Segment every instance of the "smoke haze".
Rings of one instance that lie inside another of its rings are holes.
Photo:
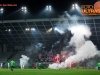
[[[70,32],[74,35],[70,38],[72,39],[69,41],[69,46],[65,46],[68,47],[72,46],[75,47],[75,52],[76,52],[73,56],[73,51],[72,54],[67,58],[66,58],[65,62],[61,62],[59,65],[59,69],[60,68],[70,67],[69,63],[70,64],[71,62],[75,63],[79,63],[81,61],[85,61],[83,60],[88,59],[94,57],[96,55],[98,55],[98,51],[99,52],[96,47],[92,42],[91,40],[87,40],[86,39],[86,38],[90,39],[89,38],[91,35],[92,34],[89,27],[85,25],[74,25],[69,28],[67,29],[70,30],[72,31]],[[57,63],[52,63],[54,64],[50,64],[49,67],[49,68],[53,68],[53,69],[57,68]],[[62,52],[63,54],[63,51]]]
[[[26,55],[21,55],[21,58],[19,59],[20,61],[20,66],[22,69],[23,64],[25,67],[29,67],[28,66],[29,57],[25,56]]]

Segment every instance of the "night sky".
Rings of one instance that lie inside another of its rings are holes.
[[[26,6],[28,10],[28,14],[27,12],[26,16],[29,20],[30,17],[30,19],[35,18],[44,18],[48,17],[48,16],[44,14],[49,14],[47,12],[43,12],[44,8],[45,10],[46,5],[51,5],[53,9],[53,13],[50,15],[55,18],[56,17],[58,17],[58,15],[62,15],[64,11],[69,11],[71,7],[72,4],[75,3],[76,3],[80,6],[84,4],[90,4],[94,5],[95,2],[99,0],[11,0],[13,1],[9,0],[11,1],[5,0],[0,0],[0,4],[17,4],[17,6],[10,7],[8,6],[2,7],[4,8],[4,12],[1,17],[4,19],[21,19],[25,18],[25,16],[21,11],[17,11],[23,6]]]

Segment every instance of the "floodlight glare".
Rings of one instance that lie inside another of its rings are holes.
[[[29,27],[27,30],[29,31]]]
[[[48,6],[45,7],[48,8]]]
[[[3,13],[3,11],[0,12]]]
[[[51,6],[48,7],[51,8]]]
[[[10,31],[11,31],[11,29],[7,30]]]
[[[51,10],[51,6],[49,6],[49,10]]]
[[[24,9],[24,7],[21,8]]]
[[[26,30],[27,32],[27,27]]]
[[[22,11],[25,12],[27,11],[27,8],[26,7],[22,7]]]
[[[51,6],[49,5],[50,6],[46,6],[46,10],[51,10]]]
[[[74,7],[74,3],[72,6]]]
[[[31,28],[31,30],[35,30],[35,28]]]
[[[25,8],[25,13],[27,11]]]
[[[51,28],[46,31],[48,33],[50,33],[52,30],[52,28]]]
[[[48,10],[48,8],[45,9]]]
[[[75,7],[72,7],[73,10]]]
[[[23,8],[26,9],[26,7]]]
[[[51,10],[51,8],[48,9]]]
[[[75,4],[75,8],[76,7],[79,5]]]
[[[48,6],[46,6],[46,10],[48,10]]]
[[[53,29],[56,30],[57,30],[57,28]]]
[[[1,8],[1,11],[3,11],[3,8]]]

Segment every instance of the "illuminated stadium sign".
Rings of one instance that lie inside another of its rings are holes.
[[[83,16],[84,15],[100,15],[100,1],[97,2],[93,5],[95,6],[91,5],[82,5],[81,7]]]

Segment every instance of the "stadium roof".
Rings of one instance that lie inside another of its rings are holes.
[[[10,44],[17,45],[15,44],[21,45],[19,44],[24,44],[39,43],[37,42],[42,43],[48,44],[50,43],[58,40],[59,39],[65,37],[61,35],[58,32],[54,31],[55,26],[59,25],[61,26],[63,25],[57,24],[62,21],[67,21],[67,22],[69,25],[78,23],[80,24],[84,24],[89,26],[90,28],[91,26],[92,36],[89,38],[95,43],[99,43],[100,41],[100,18],[98,17],[81,17],[76,20],[75,18],[70,19],[64,18],[59,18],[43,19],[31,19],[23,20],[25,19],[21,20],[8,20],[0,21],[0,43],[3,44],[8,44],[6,45]],[[26,28],[32,29],[30,28],[35,28],[35,30],[31,31],[32,30],[26,31]],[[50,33],[46,32],[51,28],[52,28],[52,31]],[[8,30],[10,29],[11,31]]]

